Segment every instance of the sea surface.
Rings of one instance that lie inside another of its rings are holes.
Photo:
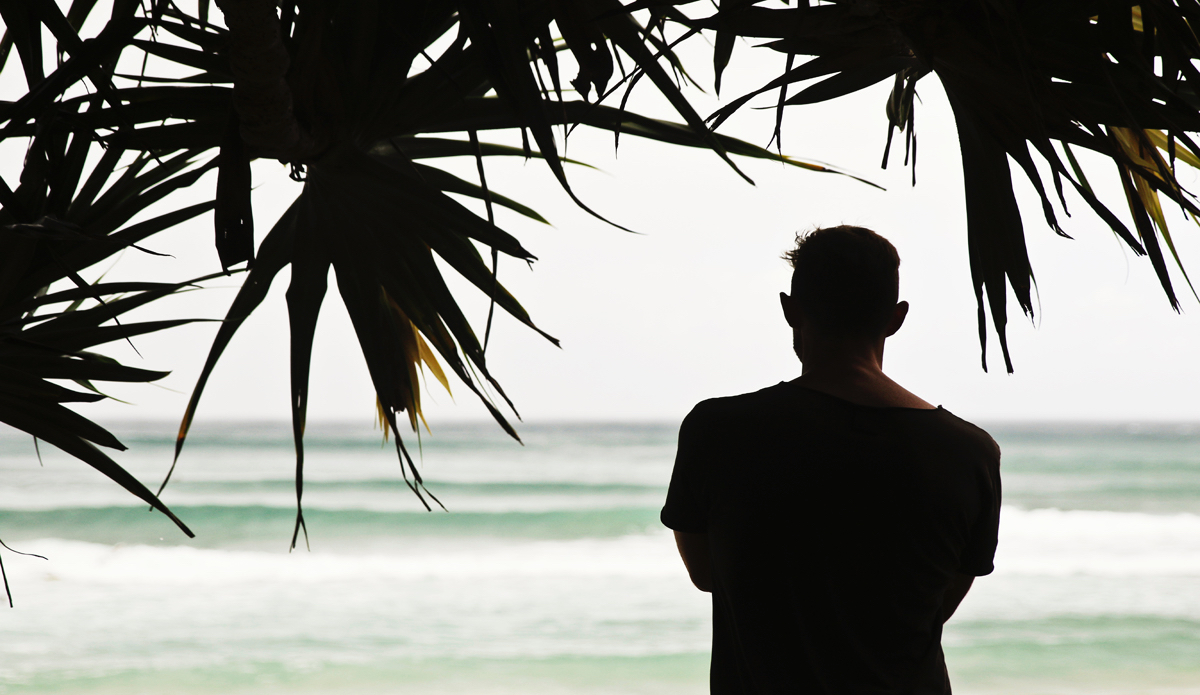
[[[25,557],[0,548],[16,608],[0,607],[0,693],[179,694],[208,693],[426,693],[497,694],[706,693],[710,629],[708,597],[692,588],[658,515],[671,470],[676,425],[597,423],[523,425],[521,446],[490,424],[443,424],[410,445],[429,486],[449,511],[427,512],[403,481],[394,450],[366,423],[310,425],[304,496],[309,543],[289,552],[296,507],[290,427],[283,423],[199,423],[163,499],[197,532],[194,540],[90,468],[43,444],[40,464],[30,437],[0,430],[0,538],[14,549],[48,558]],[[996,573],[979,580],[945,631],[944,645],[956,693],[1200,694],[1200,425],[1043,424],[988,427],[1003,448],[1004,503]],[[114,428],[131,449],[116,458],[154,488],[170,465],[175,424],[162,421]]]

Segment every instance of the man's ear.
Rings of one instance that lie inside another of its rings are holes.
[[[799,311],[796,300],[784,292],[780,292],[779,297],[782,310],[788,325],[794,328],[798,327],[800,323],[800,318]]]
[[[899,301],[894,308],[893,314],[887,326],[885,337],[889,337],[895,334],[900,329],[904,322],[910,307],[908,301]]]

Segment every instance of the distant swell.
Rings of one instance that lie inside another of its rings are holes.
[[[435,507],[435,511],[390,512],[308,509],[303,513],[311,537],[325,539],[423,536],[450,537],[563,538],[619,536],[659,528],[657,508],[625,508],[570,511],[481,513],[441,511]],[[0,539],[13,540],[36,538],[61,538],[103,543],[153,543],[163,538],[171,542],[187,542],[172,523],[160,514],[147,512],[145,507],[84,507],[37,511],[0,511]],[[197,545],[234,545],[250,541],[269,542],[290,536],[296,513],[294,508],[259,506],[175,506],[171,508],[197,535]]]

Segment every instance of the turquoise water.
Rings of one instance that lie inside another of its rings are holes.
[[[84,465],[44,447],[40,466],[27,436],[0,431],[0,538],[18,550],[46,555],[48,562],[2,551],[17,607],[0,609],[0,693],[706,693],[708,598],[690,587],[668,533],[656,522],[673,456],[675,426],[651,424],[524,425],[522,448],[490,425],[442,425],[423,440],[422,473],[450,511],[427,513],[404,485],[393,453],[367,425],[310,425],[305,503],[311,550],[286,551],[295,514],[289,427],[282,423],[200,423],[163,498],[198,534],[194,541]],[[947,629],[944,642],[956,693],[1200,693],[1200,428],[1187,426],[1045,425],[990,427],[1004,449],[1005,504],[996,573],[979,581]],[[148,422],[117,431],[131,449],[118,459],[142,480],[156,484],[169,466],[173,424]]]

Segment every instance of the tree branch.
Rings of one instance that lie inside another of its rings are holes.
[[[217,0],[229,29],[230,62],[234,78],[234,105],[240,121],[240,134],[252,157],[266,156],[288,161],[302,160],[314,152],[314,139],[300,124],[294,116],[292,94],[286,79],[290,58],[283,43],[275,3],[271,0]]]

